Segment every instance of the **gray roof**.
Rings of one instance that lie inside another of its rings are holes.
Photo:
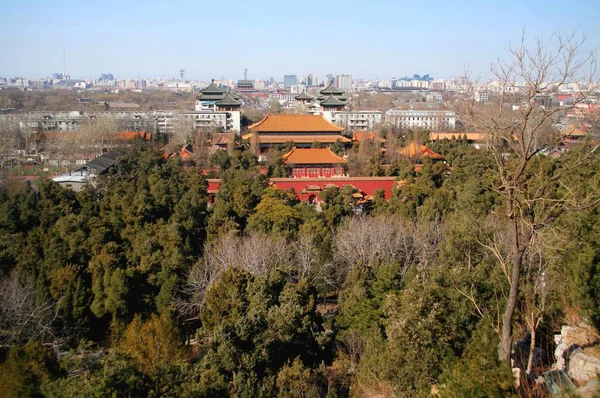
[[[222,100],[216,102],[215,104],[218,106],[240,106],[241,102],[234,98],[230,92],[228,92],[224,97]]]
[[[331,106],[344,106],[346,103],[337,98],[332,94],[326,99],[320,103],[320,105]]]
[[[213,78],[210,85],[200,91],[204,94],[223,94],[225,91],[217,87],[218,86],[214,83],[214,79]]]
[[[294,98],[297,100],[311,100],[315,97],[313,97],[308,94],[307,94],[305,90],[303,90],[303,92]]]
[[[320,91],[321,94],[325,95],[332,94],[336,94],[340,95],[344,93],[344,90],[339,89],[335,86],[333,82],[331,82],[327,87]]]
[[[102,173],[115,164],[118,158],[124,153],[118,150],[114,150],[108,152],[104,154],[99,157],[92,160],[86,164],[86,167],[93,169],[97,171],[97,173]]]

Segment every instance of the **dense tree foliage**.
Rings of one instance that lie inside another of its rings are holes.
[[[499,362],[496,354],[502,298],[510,287],[503,268],[497,266],[497,254],[505,251],[504,221],[498,216],[506,202],[492,187],[497,182],[489,152],[472,149],[460,138],[437,143],[435,148],[448,162],[425,162],[417,173],[412,165],[399,160],[390,167],[400,180],[388,202],[377,192],[372,203],[358,211],[351,186],[322,191],[319,206],[298,202],[294,193],[268,186],[268,176],[260,173],[256,156],[243,150],[217,152],[211,159],[222,179],[215,203],[209,205],[206,180],[200,169],[147,148],[130,149],[96,184],[76,193],[45,180],[35,184],[10,183],[0,187],[0,392],[1,396],[367,396],[371,395],[426,396],[435,385],[442,396],[507,396],[514,393],[510,370]],[[535,264],[543,263],[548,292],[538,341],[550,340],[553,327],[576,316],[599,324],[600,282],[598,275],[600,213],[596,205],[578,211],[560,214],[551,244],[531,258],[526,278],[536,278]],[[540,291],[523,289],[514,323],[519,339],[529,331],[526,314],[538,314]],[[588,183],[600,167],[597,153],[592,164],[557,179],[569,179],[569,188],[586,196],[594,188]],[[552,173],[558,162],[565,162],[576,153],[557,159],[539,157],[532,165],[537,173]],[[272,163],[272,176],[281,165]]]

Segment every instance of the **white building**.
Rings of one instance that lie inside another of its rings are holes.
[[[474,100],[477,102],[488,102],[489,100],[489,92],[486,90],[479,90],[474,93]]]
[[[296,85],[292,85],[290,89],[290,92],[294,94],[299,94],[306,90],[307,86],[302,84],[298,84]]]
[[[324,117],[334,124],[345,128],[347,132],[356,131],[371,131],[378,125],[382,124],[382,112],[378,111],[364,110],[362,111],[337,111],[323,112]]]
[[[213,79],[210,85],[201,91],[196,100],[195,111],[195,120],[199,123],[206,123],[210,125],[209,121],[216,123],[219,121],[217,126],[223,128],[225,132],[235,132],[239,134],[241,127],[241,114],[240,110],[242,103],[239,97],[230,91],[226,91],[219,88]]]
[[[455,129],[455,123],[456,119],[454,111],[436,110],[388,110],[385,115],[386,119],[386,124],[395,127],[405,129],[418,129],[442,131],[451,131]]]
[[[269,95],[269,99],[275,99],[279,101],[282,103],[291,101],[295,101],[295,98],[298,94],[282,92],[274,92],[276,93],[272,93]]]
[[[352,75],[350,74],[341,74],[336,76],[335,80],[335,84],[339,89],[346,90],[351,90],[352,88]]]

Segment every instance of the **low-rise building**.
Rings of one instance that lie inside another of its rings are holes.
[[[200,123],[207,120],[215,121],[219,120],[220,126],[227,132],[233,131],[239,133],[241,128],[241,114],[240,110],[242,103],[239,97],[234,93],[230,91],[226,91],[218,87],[213,79],[210,85],[202,90],[196,99],[195,111],[198,112],[196,119]],[[226,122],[223,123],[223,117]],[[219,116],[221,113],[223,116]]]
[[[120,150],[113,150],[102,155],[90,161],[84,165],[65,174],[53,178],[53,181],[64,187],[76,191],[80,191],[88,184],[94,184],[98,175],[105,173],[109,168],[115,165],[117,158],[123,154]]]
[[[442,130],[451,131],[455,129],[456,119],[455,111],[437,110],[388,110],[385,115],[385,121],[387,125],[404,129]]]
[[[329,121],[339,126],[344,127],[346,131],[370,131],[382,123],[382,112],[378,111],[362,110],[364,111],[341,111],[325,112],[324,115]]]
[[[329,148],[308,148],[304,149],[294,148],[283,156],[283,162],[291,168],[291,177],[298,178],[319,178],[340,177],[344,177],[344,166],[346,160],[332,152]]]
[[[325,146],[329,146],[338,141],[344,143],[350,143],[351,140],[341,135],[345,128],[333,124],[320,115],[313,115],[297,114],[295,115],[284,114],[280,115],[269,115],[260,121],[248,127],[249,133],[241,137],[248,141],[258,154],[269,151],[270,148],[290,142],[294,143],[295,147],[306,148],[310,148],[315,142],[319,142]]]

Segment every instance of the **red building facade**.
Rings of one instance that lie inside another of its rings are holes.
[[[357,195],[366,200],[371,199],[374,195],[375,191],[379,189],[383,190],[386,201],[391,197],[393,188],[403,181],[396,181],[396,177],[349,177],[337,178],[333,177],[331,178],[270,178],[270,184],[282,190],[286,190],[293,189],[299,200],[310,202],[320,202],[319,194],[324,190],[335,186],[339,188],[350,186],[354,188],[358,191]],[[208,179],[208,192],[213,200],[220,186],[220,179]]]
[[[332,152],[329,148],[316,148],[302,149],[294,148],[283,156],[284,161],[292,170],[291,176],[294,178],[319,178],[344,177],[344,166],[346,160]]]

